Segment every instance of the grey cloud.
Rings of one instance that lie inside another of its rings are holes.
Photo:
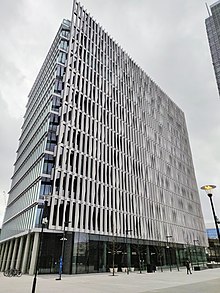
[[[20,135],[20,131],[22,119],[14,118],[10,116],[7,105],[3,99],[0,92],[0,115],[1,119],[0,128],[0,142],[1,140],[0,149],[0,160],[1,164],[0,173],[0,195],[5,190],[7,194],[10,184],[10,178],[12,175],[13,170],[13,166],[15,159],[15,153],[18,146],[18,139]]]

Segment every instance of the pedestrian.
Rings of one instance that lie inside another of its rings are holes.
[[[190,263],[188,259],[186,262],[186,270],[188,275],[189,273],[192,274],[190,266]]]

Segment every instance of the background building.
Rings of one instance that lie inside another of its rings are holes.
[[[208,238],[211,239],[217,239],[218,241],[218,237],[217,233],[216,228],[207,228],[206,230]]]
[[[33,273],[36,263],[43,206],[48,222],[44,235],[40,263],[40,272],[56,272],[61,252],[61,234],[65,227],[67,232],[64,259],[64,272],[69,273],[94,272],[105,271],[112,266],[113,256],[119,269],[126,266],[140,267],[148,264],[165,265],[182,264],[187,256],[188,247],[197,243],[200,250],[200,261],[204,260],[207,241],[192,159],[184,114],[175,104],[128,55],[77,2],[74,2],[71,22],[64,19],[30,93],[23,125],[6,213],[3,224],[0,246],[1,271],[11,267],[21,268],[23,272]]]
[[[217,85],[219,93],[220,93],[220,1],[216,2],[210,6],[211,12],[210,16],[205,20],[206,27],[208,38],[210,49],[211,54],[216,78]]]
[[[217,233],[216,228],[212,228],[211,229],[211,224],[209,229],[208,227],[206,230],[207,232],[209,247],[208,245],[207,254],[207,261],[211,263],[211,262],[218,263],[220,262],[220,248],[219,241]],[[209,264],[210,268],[211,267],[214,265]]]

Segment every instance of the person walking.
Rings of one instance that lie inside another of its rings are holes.
[[[188,275],[189,273],[192,274],[191,268],[190,267],[190,263],[188,259],[186,262],[186,270]]]

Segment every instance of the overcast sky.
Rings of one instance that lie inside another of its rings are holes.
[[[138,64],[170,97],[184,112],[186,117],[198,187],[207,184],[214,184],[218,187],[214,194],[214,202],[217,214],[220,218],[220,103],[209,50],[204,21],[208,14],[203,0],[82,0],[81,2],[89,12]],[[0,224],[3,216],[4,200],[3,192],[9,192],[20,132],[28,94],[63,18],[71,18],[72,0],[1,0],[0,19],[0,37],[1,41],[0,52],[0,143]],[[206,223],[213,223],[213,219],[209,200],[203,191],[199,191],[205,220]],[[215,0],[206,0],[208,4],[212,4]]]

